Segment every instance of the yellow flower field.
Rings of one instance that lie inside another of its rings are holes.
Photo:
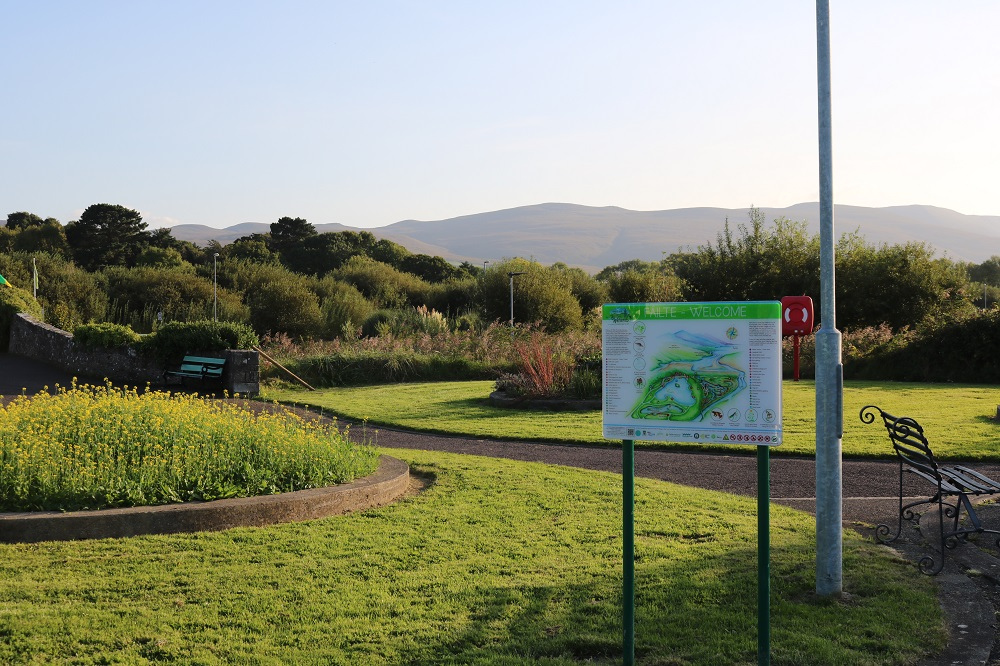
[[[344,483],[375,471],[378,455],[373,447],[349,442],[347,432],[309,422],[288,413],[259,413],[235,404],[184,394],[148,392],[104,386],[73,386],[50,395],[21,396],[0,409],[0,511],[97,509],[106,507],[148,505],[278,493]]]

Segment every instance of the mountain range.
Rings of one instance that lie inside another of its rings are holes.
[[[317,232],[364,231],[404,246],[412,252],[444,257],[450,261],[479,263],[513,257],[530,258],[545,265],[561,262],[593,272],[629,259],[658,260],[667,254],[714,242],[728,220],[733,231],[749,221],[749,208],[732,209],[703,207],[652,211],[635,211],[617,207],[593,207],[563,203],[545,203],[433,221],[407,220],[381,227],[364,229],[337,224],[315,224]],[[979,263],[1000,252],[1000,216],[965,215],[952,210],[926,205],[915,205],[874,208],[836,204],[834,213],[835,235],[857,231],[872,244],[925,242],[940,255],[959,261]],[[203,245],[214,239],[225,245],[244,235],[269,232],[269,223],[244,223],[222,229],[190,224],[171,227],[174,237]],[[803,203],[783,208],[760,207],[768,221],[781,217],[804,222],[811,233],[819,232],[819,203]]]

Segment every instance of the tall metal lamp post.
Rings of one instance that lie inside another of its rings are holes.
[[[834,210],[832,180],[832,137],[829,0],[816,0],[819,132],[820,211],[821,327],[815,337],[816,437],[816,592],[822,597],[842,594],[843,577],[842,544],[842,496],[843,377],[841,332],[836,328]]]
[[[217,252],[213,254],[213,321],[218,321],[217,316],[217,306],[218,302],[217,293],[217,260],[220,255]]]
[[[484,260],[483,263],[483,268],[485,274],[487,267],[487,266],[490,262],[488,260]]]
[[[510,325],[512,329],[514,325],[514,277],[516,276],[525,274],[525,272],[508,272],[510,283]]]

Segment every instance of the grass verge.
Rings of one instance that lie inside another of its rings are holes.
[[[621,657],[621,478],[616,475],[535,464],[438,453],[387,450],[437,480],[426,492],[384,508],[359,514],[260,529],[83,542],[0,545],[0,664],[156,663],[435,664],[615,664]],[[639,664],[750,664],[756,662],[756,519],[753,499],[637,479],[637,653]],[[809,515],[774,505],[772,509],[772,664],[904,664],[943,647],[944,631],[931,580],[915,574],[910,565],[849,531],[844,536],[845,602],[814,597],[814,526]]]
[[[296,390],[269,390],[266,395],[268,399],[316,406],[345,418],[421,431],[459,434],[473,437],[575,443],[609,443],[602,438],[601,412],[553,412],[503,409],[484,404],[494,384],[486,381],[404,384],[328,389],[312,392]],[[876,403],[895,415],[912,415],[921,422],[937,455],[943,459],[1000,461],[1000,423],[992,419],[1000,402],[1000,388],[991,386],[845,381],[843,454],[848,457],[888,457],[892,454],[883,427],[862,424],[856,415],[864,405]],[[813,381],[783,382],[784,443],[775,450],[776,454],[814,455],[815,448],[815,386]],[[646,445],[705,451],[708,447],[689,444],[646,443]],[[753,447],[729,446],[728,450],[754,451]],[[717,444],[709,448],[717,453],[722,448]]]

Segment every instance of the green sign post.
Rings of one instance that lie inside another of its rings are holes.
[[[603,391],[603,437],[623,441],[623,663],[634,665],[634,440],[695,442],[709,444],[748,444],[757,446],[758,478],[758,663],[768,665],[770,649],[769,482],[769,447],[782,443],[781,362],[781,306],[780,302],[627,303],[603,305],[602,319]]]

